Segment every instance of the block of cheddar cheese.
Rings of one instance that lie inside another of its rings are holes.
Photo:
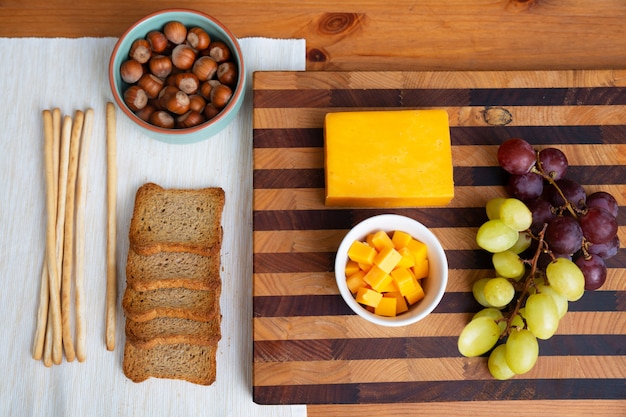
[[[394,110],[390,111],[361,111],[328,113],[325,118],[324,132],[325,148],[325,175],[326,187],[325,202],[327,206],[358,207],[374,207],[378,208],[395,207],[439,206],[448,204],[454,196],[453,172],[448,117],[446,110]]]

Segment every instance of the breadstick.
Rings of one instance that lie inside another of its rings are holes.
[[[76,183],[78,160],[84,115],[83,111],[77,110],[75,113],[71,132],[70,145],[70,153],[68,169],[66,197],[64,237],[62,269],[61,294],[62,323],[63,337],[63,344],[67,361],[72,362],[75,358],[75,352],[73,341],[71,326],[71,286],[73,270],[74,254],[74,221],[75,199]]]
[[[56,258],[52,255],[56,252],[55,231],[55,206],[56,208],[54,189],[53,154],[53,146],[54,138],[52,122],[52,113],[48,110],[43,110],[44,128],[44,148],[46,191],[47,222],[46,231],[46,253],[47,259],[50,294],[49,300],[51,312],[49,320],[51,320],[53,341],[52,342],[53,362],[55,358],[54,354],[62,351],[62,336],[61,311],[59,293],[59,283],[56,265]]]
[[[84,311],[84,270],[85,222],[84,218],[86,201],[87,183],[87,172],[88,154],[93,122],[93,109],[90,108],[85,111],[78,168],[78,172],[76,192],[76,238],[75,291],[76,327],[76,355],[79,362],[84,362],[86,358],[85,350],[86,336],[86,321]]]
[[[109,351],[113,351],[115,347],[116,315],[116,294],[117,290],[116,267],[115,255],[116,251],[116,203],[117,181],[116,150],[116,119],[115,108],[112,102],[107,102],[106,109],[106,128],[107,150],[107,275],[106,298],[106,346]]]

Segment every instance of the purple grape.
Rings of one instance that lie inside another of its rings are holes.
[[[531,226],[531,231],[536,234],[542,230],[544,224],[547,223],[556,217],[554,209],[549,202],[540,198],[532,200],[525,203],[531,212],[533,218]]]
[[[511,174],[517,175],[521,175],[529,172],[536,163],[536,154],[533,147],[525,140],[517,138],[513,138],[507,140],[500,145],[497,152],[497,159],[500,166],[505,170]]]
[[[598,191],[593,193],[587,197],[586,201],[587,207],[596,207],[603,208],[615,217],[617,217],[618,213],[618,204],[616,200],[610,193],[602,191]]]
[[[575,262],[582,272],[585,279],[585,290],[597,290],[603,285],[606,280],[607,274],[607,269],[604,260],[600,257],[596,255],[590,255],[589,257],[581,256],[575,260]]]
[[[547,226],[544,238],[550,249],[553,253],[564,254],[572,254],[581,249],[583,236],[582,229],[577,220],[571,217],[559,216],[550,221]]]
[[[616,218],[607,211],[598,207],[590,207],[584,215],[580,217],[580,225],[583,231],[583,235],[589,242],[597,244],[609,242],[617,234],[618,226]]]
[[[616,234],[613,239],[608,242],[599,244],[589,244],[587,249],[588,253],[597,255],[601,257],[606,260],[616,255],[620,247],[620,241],[618,236]]]
[[[567,158],[563,152],[556,148],[545,148],[538,153],[539,165],[544,173],[552,178],[552,179],[557,180],[564,178],[568,167],[568,162]]]
[[[582,209],[585,207],[586,198],[586,194],[582,186],[576,182],[572,180],[564,178],[555,182],[566,198],[570,202],[577,208]],[[543,196],[555,207],[563,207],[566,203],[552,184],[545,187]]]
[[[527,201],[538,198],[543,193],[543,178],[538,174],[530,172],[522,175],[510,175],[508,183],[508,191],[511,196],[523,201]]]

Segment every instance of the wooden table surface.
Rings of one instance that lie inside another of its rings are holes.
[[[244,0],[213,2],[191,0],[184,3],[166,1],[142,0],[123,2],[119,0],[85,0],[78,2],[67,0],[5,0],[0,3],[0,37],[47,37],[118,36],[137,19],[156,10],[182,6],[206,12],[218,18],[239,37],[258,36],[285,38],[305,38],[307,42],[307,70],[389,71],[460,70],[626,69],[626,33],[623,28],[626,17],[626,3],[622,0],[526,0],[468,1],[464,0],[384,1],[349,1],[310,0],[271,2]],[[460,415],[492,415],[507,412],[497,401],[410,404],[405,406],[313,405],[308,408],[309,415],[342,417],[379,414],[389,416],[412,415],[447,416]],[[566,399],[557,401],[516,401],[514,407],[519,415],[626,415],[623,402]]]

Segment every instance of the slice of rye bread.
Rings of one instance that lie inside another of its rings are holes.
[[[219,253],[207,256],[184,252],[158,252],[149,256],[140,255],[130,248],[126,265],[126,282],[133,290],[144,291],[162,288],[184,287],[189,289],[210,290],[220,285],[220,257]]]
[[[225,194],[222,188],[182,189],[165,189],[153,183],[146,183],[137,190],[129,232],[130,247],[138,253],[144,255],[150,255],[161,251],[180,252],[189,252],[207,256],[220,250],[222,238],[221,216],[225,202]]]
[[[206,322],[214,318],[220,312],[219,299],[221,292],[221,286],[211,290],[196,290],[179,287],[158,289],[147,291],[136,291],[127,286],[122,299],[122,306],[127,318],[136,321],[145,321],[160,317],[172,317],[189,319]]]
[[[159,378],[184,380],[195,384],[210,385],[216,380],[216,360],[217,344],[206,346],[194,344],[168,344],[158,345],[148,349],[138,348],[127,341],[124,348],[123,371],[128,378],[135,382],[142,382],[151,377]]]
[[[168,344],[181,343],[205,345],[217,344],[221,338],[221,330],[220,325],[221,319],[221,315],[217,315],[208,322],[202,322],[188,319],[164,317],[159,317],[143,322],[138,322],[128,319],[126,321],[125,331],[126,335],[126,341],[137,347],[146,349],[162,344]]]

